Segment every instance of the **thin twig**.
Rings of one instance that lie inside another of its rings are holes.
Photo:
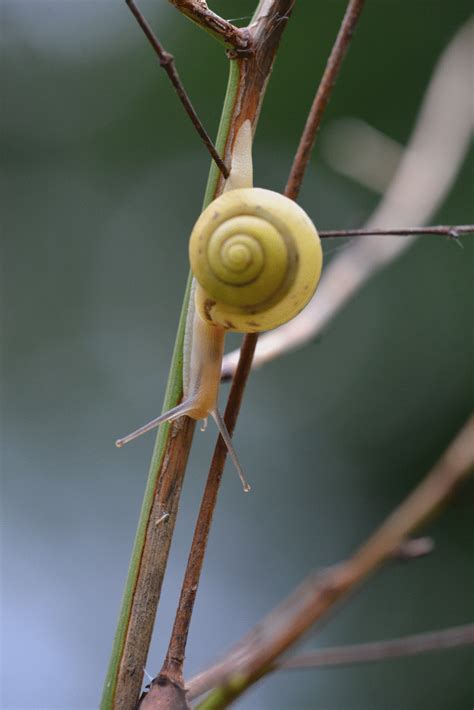
[[[323,649],[299,655],[293,658],[280,662],[275,666],[275,670],[290,670],[343,666],[361,663],[376,662],[397,658],[411,656],[429,652],[448,650],[474,644],[474,623],[466,625],[393,639],[381,641]]]
[[[204,127],[195,110],[180,78],[177,70],[175,64],[174,56],[166,51],[156,36],[145,18],[133,0],[124,0],[133,14],[159,59],[160,64],[167,74],[185,110],[192,122],[196,130],[225,179],[229,174],[228,169],[219,154],[212,140]]]
[[[336,81],[342,64],[364,5],[364,0],[350,0],[334,45],[332,49],[305,125],[285,190],[285,194],[292,199],[297,199],[314,144],[316,135]]]
[[[359,586],[372,573],[391,557],[404,538],[434,514],[449,497],[464,478],[471,472],[474,465],[474,417],[470,417],[438,462],[427,476],[401,504],[390,514],[375,533],[347,560],[321,574],[313,574],[286,600],[274,610],[259,624],[220,662],[188,684],[188,698],[196,697],[211,687],[218,686],[200,706],[204,710],[224,708],[247,688],[271,670],[278,657],[299,639],[313,624],[324,616],[344,597]]]
[[[245,28],[238,28],[229,21],[224,19],[209,9],[205,0],[169,0],[179,11],[218,39],[234,48],[237,54],[242,57],[251,55],[252,49],[252,44],[250,36]]]
[[[417,227],[402,229],[366,229],[324,230],[318,232],[320,237],[324,238],[368,236],[404,236],[427,235],[440,235],[449,237],[457,240],[463,234],[469,234],[474,233],[474,225],[456,225],[452,226],[442,225],[435,226]]]

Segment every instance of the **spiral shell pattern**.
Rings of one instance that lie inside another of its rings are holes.
[[[189,251],[192,271],[200,287],[196,291],[196,304],[201,317],[210,323],[239,332],[256,332],[273,328],[293,318],[309,301],[318,283],[322,266],[322,252],[319,237],[313,224],[301,207],[281,194],[260,188],[243,188],[226,192],[209,205],[200,216],[191,234]]]

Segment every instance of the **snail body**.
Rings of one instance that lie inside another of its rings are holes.
[[[217,405],[226,331],[255,332],[271,329],[290,320],[307,304],[316,289],[322,266],[322,251],[316,228],[302,208],[281,194],[269,190],[252,187],[252,137],[250,121],[242,124],[235,140],[230,173],[222,194],[203,211],[192,230],[189,246],[189,256],[194,279],[186,326],[183,356],[183,402],[116,443],[119,447],[162,423],[186,415],[197,420],[212,416],[225,442],[243,483],[245,490],[249,490],[227,429]]]

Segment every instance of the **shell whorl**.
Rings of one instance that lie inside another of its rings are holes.
[[[196,291],[196,305],[202,318],[211,323],[240,332],[255,332],[273,328],[291,319],[304,307],[311,297],[319,280],[322,263],[322,253],[318,234],[311,220],[297,204],[278,193],[259,188],[241,188],[224,193],[206,208],[197,221],[190,238],[190,255],[191,267],[199,287]]]

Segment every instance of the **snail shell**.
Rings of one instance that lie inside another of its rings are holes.
[[[301,207],[281,194],[261,188],[241,188],[224,193],[205,209],[196,223],[191,235],[189,248],[191,267],[198,284],[195,301],[198,312],[204,321],[233,331],[254,332],[271,329],[290,320],[305,306],[312,296],[319,280],[322,266],[322,251],[318,234],[311,220]]]

